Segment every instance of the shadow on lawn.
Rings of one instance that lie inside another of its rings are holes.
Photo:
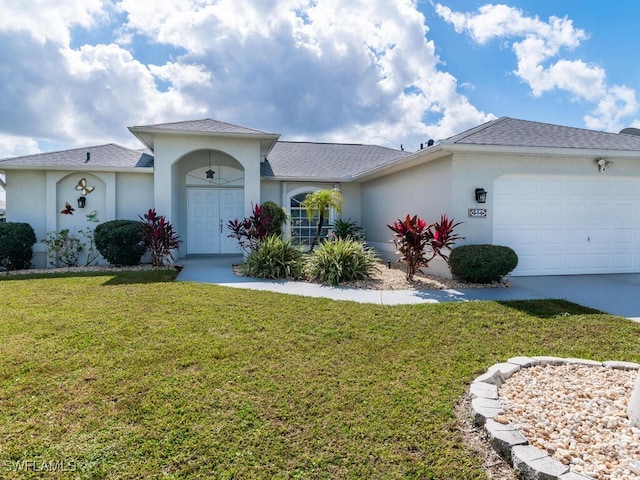
[[[538,300],[526,300],[504,301],[497,301],[496,303],[528,314],[540,318],[555,318],[568,315],[582,315],[603,314],[603,312],[564,300],[556,299],[542,299]]]
[[[174,281],[178,274],[177,269],[169,269],[139,270],[109,270],[90,272],[76,272],[72,271],[51,273],[20,274],[20,275],[0,273],[0,281],[15,280],[42,279],[67,278],[98,277],[105,277],[105,282],[101,285],[106,286],[129,284],[144,284]]]

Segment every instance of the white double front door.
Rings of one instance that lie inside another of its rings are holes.
[[[227,226],[229,221],[244,218],[244,193],[242,188],[188,188],[188,203],[187,254],[224,254],[241,252],[236,239],[227,237],[231,233]]]

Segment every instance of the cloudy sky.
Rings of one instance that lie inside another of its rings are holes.
[[[49,0],[2,0],[0,7],[0,158],[24,154],[114,142],[137,148],[141,147],[125,127],[181,120],[212,118],[283,135],[281,139],[374,143],[413,151],[430,138],[441,139],[496,117],[505,116],[610,131],[640,124],[640,64],[637,60],[639,2],[584,2],[572,0],[515,0],[500,4],[461,0]]]

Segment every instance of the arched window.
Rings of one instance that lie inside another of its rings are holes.
[[[314,216],[313,220],[309,221],[305,207],[300,206],[310,192],[309,191],[296,194],[290,197],[289,211],[290,215],[290,231],[292,242],[295,244],[309,246],[313,240],[315,236],[317,228],[318,216]],[[324,219],[320,240],[328,235],[330,227],[331,218]],[[333,212],[329,215],[333,217]]]

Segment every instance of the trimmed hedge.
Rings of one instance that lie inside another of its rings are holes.
[[[112,265],[136,265],[140,263],[140,259],[144,255],[146,248],[143,237],[142,224],[140,221],[128,220],[115,220],[101,223],[95,228],[94,235],[94,240],[96,247],[103,257]]]
[[[33,246],[36,242],[36,236],[34,230],[28,223],[10,222],[0,223],[0,269],[13,270],[30,268],[33,255]]]
[[[449,259],[449,263],[452,274],[464,280],[475,283],[489,283],[495,281],[499,281],[506,275],[516,268],[518,261],[518,257],[514,250],[509,247],[503,246],[484,244],[478,245],[467,245],[454,248],[451,252]]]

